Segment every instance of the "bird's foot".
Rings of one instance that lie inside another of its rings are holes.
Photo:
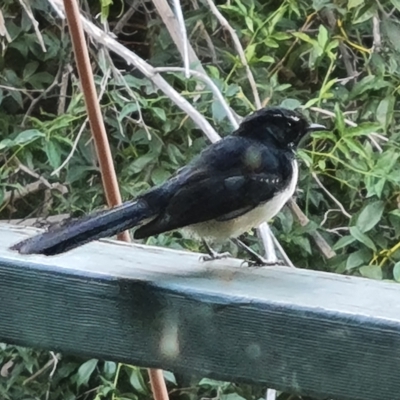
[[[249,260],[245,260],[242,264],[247,264],[247,266],[252,267],[278,266],[278,265],[282,266],[286,264],[282,261],[277,259],[273,261],[270,261],[266,259],[260,255],[240,240],[238,239],[232,239],[233,242],[244,250],[249,254],[250,258]]]
[[[207,251],[208,255],[205,255],[200,257],[200,261],[206,262],[207,261],[217,260],[232,257],[232,256],[229,252],[219,253],[213,249],[211,247],[205,239],[203,239],[203,243],[205,248]]]
[[[282,260],[278,260],[270,261],[261,256],[256,254],[257,255],[252,255],[252,258],[248,260],[243,261],[242,265],[246,264],[249,267],[260,267],[281,266],[285,266],[285,264]]]
[[[233,256],[228,252],[220,253],[219,253],[213,250],[207,255],[205,255],[200,257],[200,261],[205,262],[210,261],[223,259],[228,258]]]

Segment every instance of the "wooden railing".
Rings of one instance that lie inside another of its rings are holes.
[[[199,254],[109,241],[95,242],[58,257],[24,256],[8,250],[10,245],[33,233],[34,229],[0,225],[0,342],[46,349],[186,373],[194,372],[218,379],[232,381],[265,382],[269,387],[301,394],[334,399],[389,400],[400,398],[400,286],[396,284],[319,272],[281,267],[253,268],[241,267],[241,260],[230,259],[208,263],[199,262]]]

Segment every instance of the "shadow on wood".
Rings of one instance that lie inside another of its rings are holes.
[[[183,373],[195,372],[221,380],[255,382],[264,382],[270,387],[295,393],[339,399],[380,400],[399,398],[400,389],[400,288],[398,284],[281,267],[253,268],[240,267],[240,260],[230,259],[203,264],[198,254],[106,241],[92,243],[63,255],[54,257],[22,256],[7,249],[36,230],[32,229],[0,225],[0,341],[15,344],[175,371]]]

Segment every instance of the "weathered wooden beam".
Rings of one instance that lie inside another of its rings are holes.
[[[400,286],[393,283],[281,267],[256,269],[240,267],[240,261],[234,259],[202,264],[197,254],[145,246],[96,242],[57,257],[23,256],[7,250],[10,245],[32,233],[32,229],[2,225],[0,229],[0,341],[10,343],[117,361],[187,373],[195,372],[218,379],[232,381],[265,382],[270,387],[312,396],[339,399],[371,400],[399,398],[400,387]]]

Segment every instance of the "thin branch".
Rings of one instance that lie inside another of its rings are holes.
[[[339,209],[330,209],[328,210],[324,213],[324,215],[323,220],[321,222],[319,226],[322,227],[323,227],[323,225],[327,222],[329,214],[333,212],[341,212],[341,210]]]
[[[272,239],[276,249],[278,250],[281,255],[287,266],[294,268],[296,268],[284,250],[282,246],[273,233],[270,231]],[[269,227],[268,225],[268,229],[270,229]]]
[[[380,52],[380,51],[382,47],[382,41],[380,27],[380,23],[379,14],[377,11],[372,18],[373,26],[373,45],[372,47],[374,52]]]
[[[342,40],[339,43],[339,50],[342,56],[342,58],[348,77],[343,79],[343,82],[350,82],[356,79],[359,74],[355,69],[351,60],[352,55],[350,51]],[[333,10],[327,7],[322,10],[322,15],[325,15],[328,24],[332,32],[334,32],[337,25],[337,19]]]
[[[169,4],[168,0],[151,0],[156,8],[159,15],[167,29],[171,37],[182,57],[184,60],[185,56],[184,42],[182,39],[181,31],[179,22],[172,10]],[[189,58],[189,66],[193,69],[206,74],[206,72],[202,65],[193,48],[187,38],[186,39],[185,47],[187,47],[187,54]],[[204,88],[203,84],[199,82],[196,86],[196,91],[202,91]],[[200,94],[193,99],[194,103],[200,98]]]
[[[246,70],[247,77],[252,90],[255,103],[257,109],[262,108],[262,104],[259,96],[256,83],[253,75],[247,61],[245,53],[238,36],[234,30],[226,19],[220,12],[212,0],[206,0],[207,4],[208,4],[211,11],[215,16],[218,20],[223,28],[227,30],[230,34],[234,43],[234,45],[241,61]]]
[[[219,135],[201,113],[199,112],[173,88],[168,83],[162,76],[154,72],[154,68],[134,53],[119,43],[114,39],[95,26],[95,25],[82,16],[81,18],[85,31],[97,41],[102,44],[110,50],[116,53],[124,59],[128,64],[132,64],[137,68],[161,90],[167,96],[180,108],[187,114],[188,114],[198,127],[204,132],[211,142],[219,140]]]
[[[81,137],[82,133],[83,133],[86,126],[89,121],[88,117],[86,117],[84,122],[83,122],[79,131],[73,143],[73,145],[70,152],[66,158],[59,167],[52,172],[51,175],[58,175],[61,170],[66,166],[74,154],[75,152]]]
[[[10,42],[11,44],[12,39],[8,32],[7,27],[6,29],[4,17],[2,12],[0,9],[0,36],[4,36],[9,44]]]
[[[126,80],[118,68],[116,68],[109,53],[110,52],[105,52],[105,58],[108,60],[110,68],[114,78],[118,82],[123,82],[125,89],[131,97],[135,102],[137,107],[137,111],[139,115],[139,120],[135,120],[130,117],[126,117],[133,121],[137,124],[139,124],[143,127],[146,132],[148,139],[151,140],[151,134],[144,120],[142,113],[140,104],[137,95],[133,91],[126,81]],[[124,97],[118,92],[119,97],[122,98]],[[127,102],[131,101],[128,98]],[[101,97],[104,95],[102,93]],[[121,123],[118,121],[119,125]],[[121,130],[122,132],[122,127]]]
[[[20,126],[25,128],[25,124],[27,119],[31,114],[34,108],[38,102],[42,100],[43,97],[51,91],[54,87],[58,86],[59,82],[58,83],[61,73],[62,67],[61,64],[58,70],[52,83],[37,97],[33,99],[29,107],[24,116]]]
[[[320,180],[315,172],[313,172],[311,173],[313,177],[322,190],[329,196],[340,209],[343,214],[350,219],[353,217],[347,212],[342,204],[339,200],[338,201],[334,195],[327,189],[325,187]]]
[[[277,398],[277,391],[274,389],[272,389],[268,388],[266,392],[265,400],[276,400]]]
[[[237,122],[235,117],[231,111],[228,104],[226,103],[225,99],[218,88],[209,76],[198,71],[193,70],[189,70],[191,75],[207,84],[215,96],[219,101],[224,109],[234,129],[237,129],[239,125]],[[185,70],[184,68],[176,67],[158,67],[153,69],[156,73],[167,72],[184,72]]]
[[[71,73],[72,69],[71,65],[69,64],[64,68],[64,72],[62,73],[60,87],[59,99],[58,104],[57,111],[57,115],[62,115],[65,113],[66,105],[67,94],[69,77]]]
[[[181,5],[179,0],[173,0],[175,11],[179,25],[182,43],[183,49],[183,59],[184,63],[185,75],[186,79],[190,79],[190,66],[189,62],[188,43],[187,33]]]
[[[55,352],[50,352],[50,353],[52,357],[43,367],[22,382],[23,386],[30,382],[34,380],[39,376],[44,373],[47,369],[53,366],[53,371],[57,365],[59,360],[61,359],[61,355],[59,353],[55,354],[53,353]],[[52,371],[49,376],[52,377]]]
[[[320,233],[315,231],[310,233],[316,245],[319,249],[322,254],[328,259],[332,258],[336,256],[336,252],[332,249]],[[290,209],[295,216],[299,222],[302,227],[306,226],[310,221],[306,215],[302,211],[296,203],[293,198],[289,200],[288,205]]]
[[[265,257],[268,262],[275,262],[278,260],[274,247],[273,235],[267,223],[263,223],[257,228],[258,234],[258,235],[262,241],[264,247]]]
[[[26,13],[28,17],[31,21],[35,31],[36,35],[41,47],[43,52],[47,52],[47,50],[45,46],[43,38],[40,31],[38,22],[37,21],[34,17],[30,2],[29,2],[25,0],[19,0],[20,3]]]
[[[10,200],[16,201],[21,199],[31,194],[39,191],[45,189],[55,189],[60,191],[60,193],[64,194],[68,192],[67,188],[64,184],[56,183],[50,184],[42,179],[28,184],[24,186],[19,186],[12,190],[5,192],[3,199],[2,204],[7,204]]]
[[[167,0],[151,0],[156,8],[159,15],[166,27],[173,41],[177,47],[183,59],[184,57],[183,41],[180,32],[180,28],[179,23],[169,4]],[[201,72],[206,73],[198,57],[190,43],[186,39],[187,51],[188,49],[189,64],[191,68]]]
[[[129,8],[127,11],[118,21],[112,31],[115,35],[117,35],[122,32],[125,26],[129,21],[130,18],[132,17],[136,10],[131,4]]]

